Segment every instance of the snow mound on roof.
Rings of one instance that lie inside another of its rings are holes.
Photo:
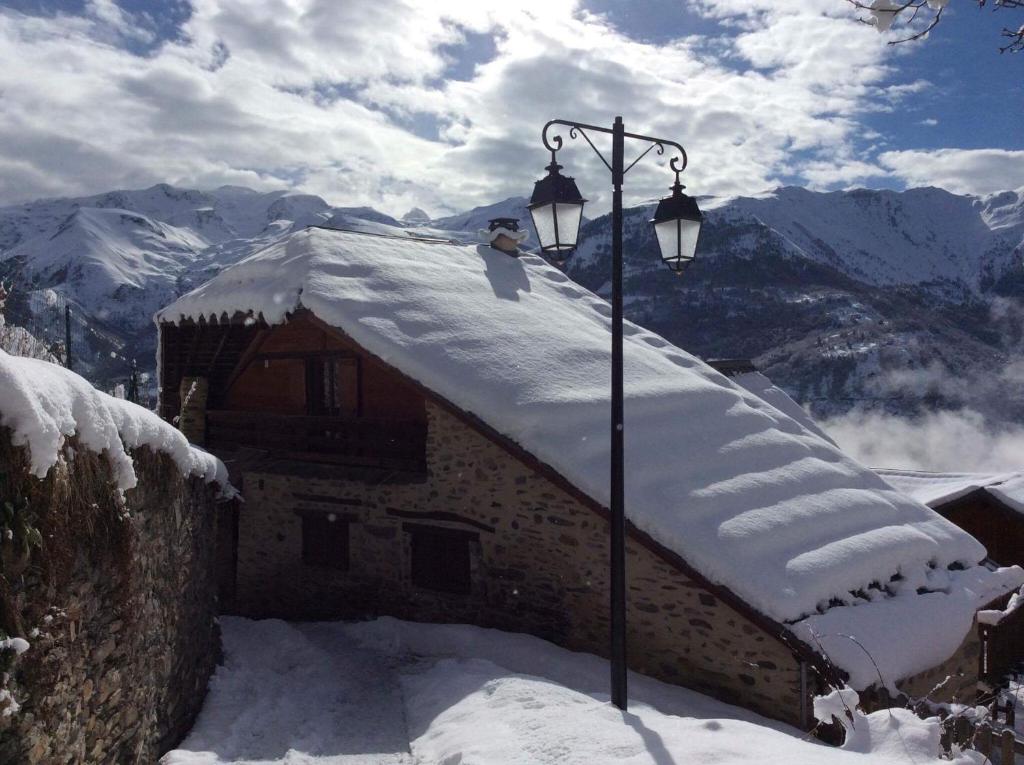
[[[820,437],[833,446],[837,445],[835,441],[819,427],[806,410],[781,389],[774,385],[769,378],[759,371],[741,373],[730,377],[732,381],[760,398],[797,422],[809,431]]]
[[[245,259],[160,312],[156,320],[168,322],[246,312],[278,324],[300,305],[347,333],[360,345],[513,440],[599,502],[608,505],[610,306],[535,255],[514,258],[486,246],[463,246],[309,228]],[[893,576],[957,563],[970,567],[986,556],[983,545],[924,506],[895,491],[874,474],[789,417],[657,335],[627,321],[625,344],[626,512],[636,526],[771,617],[784,621],[798,620],[855,591]]]
[[[135,487],[137,480],[131,457],[126,450],[146,446],[170,455],[184,475],[202,477],[205,481],[219,483],[223,496],[234,496],[235,490],[230,486],[224,464],[214,456],[189,444],[181,433],[152,412],[130,402],[115,398],[97,390],[85,379],[64,368],[46,361],[17,357],[0,350],[0,424],[11,430],[13,444],[28,447],[31,472],[42,479],[57,462],[66,438],[76,434],[80,445],[98,453],[105,451],[111,463],[117,488],[122,491]]]

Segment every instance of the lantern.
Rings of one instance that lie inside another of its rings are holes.
[[[549,174],[544,178],[537,181],[528,206],[542,251],[564,257],[576,248],[585,200],[581,195],[573,178],[564,176],[558,173],[562,166],[557,164],[552,153],[552,162],[547,168]]]
[[[680,274],[694,259],[703,216],[695,199],[683,193],[683,189],[677,171],[675,184],[672,188],[672,195],[661,200],[652,219],[663,262],[674,271]]]

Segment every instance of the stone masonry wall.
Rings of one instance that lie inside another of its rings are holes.
[[[6,673],[0,686],[10,694],[0,718],[0,763],[153,763],[188,731],[204,699],[208,679],[219,656],[213,548],[216,518],[213,489],[197,479],[185,480],[170,459],[142,448],[134,456],[141,483],[120,501],[112,489],[106,460],[83,450],[54,468],[29,499],[37,506],[51,500],[38,521],[44,541],[30,568],[6,589],[8,621],[20,621],[20,629],[8,624],[0,627],[23,635],[31,645],[23,655],[0,654]]]
[[[330,478],[299,476],[281,471],[246,472],[242,478],[245,501],[240,513],[236,610],[248,616],[298,618],[360,618],[386,614],[412,620],[462,622],[533,634],[572,649],[608,655],[608,523],[578,501],[437,406],[428,403],[427,477],[417,482],[347,480],[338,468]],[[793,723],[799,723],[799,667],[789,649],[634,539],[627,544],[629,659],[631,669],[689,687]],[[471,548],[472,591],[469,596],[444,594],[414,587],[410,580],[411,538],[402,525],[418,523],[477,533]],[[302,517],[303,513],[327,513],[350,526],[350,568],[346,573],[302,563]]]
[[[938,703],[955,703],[973,705],[977,702],[978,685],[981,644],[976,623],[974,624],[954,654],[942,663],[920,673],[902,679],[894,683],[900,694],[894,699],[885,687],[877,683],[859,693],[861,708],[866,712],[894,706],[906,706],[922,700]]]
[[[908,697],[914,699],[927,698],[935,702],[953,702],[971,705],[975,703],[977,694],[981,645],[976,624],[973,624],[956,652],[941,664],[897,682],[897,688]]]

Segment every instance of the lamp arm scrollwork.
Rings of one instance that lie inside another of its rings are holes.
[[[556,153],[562,149],[564,144],[562,136],[557,133],[549,137],[549,131],[554,126],[562,126],[568,128],[569,139],[576,139],[580,133],[606,166],[612,168],[584,131],[591,131],[609,134],[614,134],[610,128],[558,119],[547,121],[542,130],[542,142],[546,149],[551,152],[553,160]],[[672,171],[678,174],[684,171],[688,163],[687,153],[681,144],[674,141],[638,134],[625,132],[624,137],[646,142],[652,144],[626,168],[624,172],[630,169],[653,149],[660,156],[664,155],[666,147],[674,148],[678,155],[670,158],[669,165]]]

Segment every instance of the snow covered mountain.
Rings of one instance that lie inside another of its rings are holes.
[[[789,187],[756,197],[702,200],[707,216],[696,264],[680,280],[661,265],[649,223],[652,207],[633,208],[625,214],[627,316],[704,357],[752,357],[776,383],[823,416],[861,406],[908,414],[923,409],[969,407],[1024,423],[1024,386],[1010,384],[1024,367],[1024,188],[983,197],[955,195],[934,187],[903,192],[862,190],[822,193]],[[99,381],[123,374],[124,359],[134,355],[144,368],[153,369],[154,332],[151,317],[156,310],[234,262],[300,227],[321,225],[365,231],[473,240],[491,217],[517,217],[530,229],[525,197],[516,197],[434,221],[417,209],[398,220],[369,208],[334,208],[318,196],[227,187],[204,192],[160,184],[149,189],[111,192],[84,198],[44,200],[0,209],[0,277],[16,286],[8,313],[54,302],[20,300],[16,297],[53,290],[71,301],[85,346],[77,352],[86,372]],[[584,222],[580,248],[565,266],[568,274],[586,287],[607,294],[610,256],[610,215]],[[11,321],[32,328],[33,317],[15,315]]]
[[[997,421],[1024,421],[1024,390],[1015,381],[1024,365],[1024,189],[983,197],[958,196],[933,187],[902,192],[860,190],[819,194],[798,188],[783,188],[762,197],[704,201],[708,214],[694,266],[679,280],[661,265],[649,223],[651,207],[628,210],[624,219],[627,315],[690,351],[709,357],[750,357],[778,384],[821,417],[858,407],[879,408],[904,415],[937,408],[973,407]],[[606,294],[610,254],[610,221],[604,216],[583,227],[580,249],[567,265],[568,273],[583,285]]]
[[[48,305],[72,304],[73,344],[80,370],[102,383],[126,374],[128,359],[137,357],[142,367],[152,370],[155,333],[151,317],[156,310],[238,260],[290,232],[313,224],[389,233],[402,224],[370,208],[334,208],[318,197],[281,191],[266,193],[228,186],[205,192],[160,184],[144,190],[116,191],[84,198],[44,200],[0,209],[0,278],[15,288],[8,309],[12,322],[38,330],[40,335],[63,337],[63,316],[46,315]],[[47,294],[52,299],[34,299]]]
[[[991,285],[1012,270],[1015,261],[1014,252],[1024,239],[1024,189],[980,198],[955,195],[938,188],[918,188],[903,192],[860,190],[822,194],[788,186],[759,199],[737,198],[720,208],[719,220],[732,224],[756,221],[768,227],[796,253],[872,286],[953,283],[976,292]]]

